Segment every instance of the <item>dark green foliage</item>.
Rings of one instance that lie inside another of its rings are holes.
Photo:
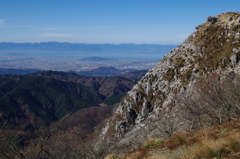
[[[72,77],[78,76],[76,73],[72,72],[63,72],[48,70],[44,71],[43,71],[32,74],[34,75],[49,76],[53,76],[51,77],[57,76]]]
[[[124,72],[121,70],[117,69],[113,67],[99,67],[99,68],[91,70],[92,71],[86,71],[78,72],[79,75],[89,76],[92,77],[90,76],[95,77],[101,77],[116,76],[120,75]]]
[[[0,75],[10,74],[21,75],[27,74],[29,73],[38,72],[42,70],[34,69],[21,69],[7,68],[0,68]]]
[[[108,105],[113,105],[118,102],[124,95],[124,93],[130,90],[134,84],[134,82],[123,77],[108,77],[104,78],[80,76],[74,73],[68,72],[44,71],[26,75],[8,75],[0,76],[0,124],[7,121],[11,128],[24,123],[27,123],[33,125],[42,125],[57,121],[81,109],[93,106],[96,106],[103,102]]]
[[[73,113],[80,109],[96,105],[100,102],[93,93],[89,91],[88,87],[77,83],[60,81],[52,78],[48,78],[33,76],[2,76],[0,79],[0,110],[1,114],[0,118],[1,122],[7,121],[14,125],[20,122],[27,121],[38,122],[34,120],[40,120],[48,122],[56,121],[64,117],[65,115]]]
[[[111,105],[113,105],[120,101],[125,94],[118,94],[120,95],[113,96],[109,98],[104,101],[104,104]]]

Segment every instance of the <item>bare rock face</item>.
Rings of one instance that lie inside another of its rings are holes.
[[[212,24],[216,22],[217,20],[217,18],[216,17],[208,16],[207,19],[208,22]]]
[[[235,53],[234,55],[230,57],[230,59],[232,63],[233,67],[234,66],[238,63],[238,57]]]
[[[158,63],[153,69],[149,70],[143,78],[134,86],[132,90],[128,92],[126,96],[119,105],[101,136],[101,141],[114,141],[115,145],[121,146],[128,143],[136,138],[140,141],[143,134],[147,135],[143,138],[153,137],[157,134],[163,137],[167,137],[173,133],[190,129],[192,124],[190,120],[186,120],[178,106],[179,104],[176,100],[176,96],[180,93],[190,93],[193,89],[198,79],[207,77],[213,74],[227,75],[231,72],[238,72],[240,68],[238,61],[238,57],[240,45],[240,39],[235,37],[240,33],[240,25],[239,21],[240,13],[224,13],[213,17],[208,17],[207,22],[198,26],[196,31],[191,34],[184,42],[174,49],[161,60]]]

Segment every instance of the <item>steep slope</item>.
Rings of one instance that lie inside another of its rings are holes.
[[[111,67],[99,67],[99,68],[91,70],[92,71],[86,71],[78,72],[79,75],[81,75],[93,77],[104,77],[113,76],[117,76],[121,75],[124,71],[116,69],[117,68]]]
[[[91,144],[94,138],[100,133],[106,118],[110,117],[113,111],[116,107],[112,106],[95,106],[105,101],[112,102],[113,98],[119,98],[119,94],[123,94],[133,86],[134,82],[122,77],[100,78],[80,76],[74,73],[68,72],[44,71],[26,75],[6,75],[0,76],[0,147],[0,154],[10,158],[15,158],[18,156],[21,158],[58,158],[66,153],[69,158],[89,158],[85,155],[93,155],[93,150]],[[100,154],[94,154],[98,159]]]
[[[236,76],[239,72],[240,67],[238,62],[240,50],[240,13],[235,13],[231,12],[221,14],[213,17],[209,16],[206,22],[196,27],[197,30],[193,33],[181,44],[164,57],[153,69],[149,70],[145,76],[139,81],[121,102],[109,122],[106,126],[102,133],[102,141],[128,149],[135,147],[136,140],[140,142],[156,135],[164,137],[168,137],[177,131],[185,131],[199,128],[196,118],[186,113],[181,109],[182,101],[177,97],[186,96],[198,95],[196,91],[201,81],[203,82],[210,78],[216,81],[221,81],[228,76]]]
[[[81,76],[74,73],[68,72],[44,71],[35,73],[21,76],[22,75],[6,75],[0,76],[0,114],[1,123],[7,121],[14,126],[23,123],[27,123],[35,125],[39,123],[58,121],[68,114],[71,114],[83,108],[94,106],[104,103],[109,105],[113,105],[128,91],[133,87],[134,83],[135,82],[122,77],[113,77],[105,78]]]
[[[59,131],[71,132],[72,133],[73,132],[79,135],[79,137],[83,137],[88,136],[92,133],[94,133],[95,130],[99,123],[103,122],[106,118],[110,117],[111,114],[114,107],[110,106],[101,106],[97,107],[91,107],[83,109],[82,109],[71,115],[57,122],[57,125],[59,129]]]
[[[190,132],[182,132],[174,134],[173,136],[167,139],[159,138],[152,138],[148,140],[140,147],[134,150],[124,154],[118,155],[113,153],[109,155],[103,159],[111,159],[115,158],[120,159],[132,158],[147,159],[191,159],[195,158],[204,159],[210,159],[214,158],[219,159],[238,159],[240,156],[240,140],[239,136],[240,124],[239,118],[238,120],[233,120],[224,124],[220,125],[216,125],[212,127],[196,131]]]
[[[147,70],[142,70],[142,71],[128,72],[121,75],[123,77],[127,78],[131,80],[137,80],[137,81],[141,79],[147,72]]]
[[[132,88],[135,83],[136,82],[123,77],[107,77],[103,78],[97,77],[90,77],[78,75],[74,73],[70,73],[51,71],[43,71],[37,73],[31,74],[34,76],[40,76],[57,79],[63,81],[78,83],[87,86],[92,90],[90,91],[96,92],[100,95],[97,97],[103,101],[116,96],[121,95],[128,91]]]
[[[1,114],[0,119],[2,125],[5,121],[6,122],[13,126],[24,124],[37,124],[56,121],[62,118],[69,113],[72,113],[80,109],[88,107],[97,105],[100,101],[94,93],[89,90],[89,88],[80,84],[71,82],[65,82],[54,79],[40,77],[28,76],[6,75],[0,77],[0,92],[1,90],[0,97],[0,110]]]

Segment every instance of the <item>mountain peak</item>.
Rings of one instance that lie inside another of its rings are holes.
[[[197,27],[197,31],[193,33],[193,36],[191,37],[194,44],[194,46],[199,47],[199,49],[203,51],[202,52],[204,57],[201,67],[202,70],[205,64],[209,69],[215,69],[220,66],[225,67],[224,65],[228,64],[227,60],[225,59],[232,59],[231,56],[237,56],[234,54],[238,54],[240,50],[239,47],[239,41],[240,35],[239,37],[240,29],[240,13],[228,12],[230,13],[225,13],[212,17],[208,17],[206,22],[202,24]]]
[[[213,16],[208,16],[207,18],[207,22],[211,24],[214,24],[215,22],[222,25],[229,25],[227,26],[235,25],[240,23],[240,13],[238,12],[226,12],[228,13],[224,13],[211,17]]]
[[[229,12],[231,13],[224,13],[213,17],[209,16],[206,22],[196,27],[197,30],[190,35],[184,42],[174,49],[161,60],[158,63],[153,69],[149,70],[143,78],[128,93],[119,105],[103,132],[103,140],[107,141],[111,141],[112,137],[108,136],[110,135],[115,136],[114,142],[117,138],[117,145],[127,144],[131,140],[138,138],[140,142],[141,137],[139,131],[147,133],[146,137],[151,137],[157,134],[161,134],[162,137],[166,137],[177,131],[183,131],[191,129],[191,120],[197,120],[190,117],[187,120],[185,114],[179,107],[179,101],[175,98],[182,93],[187,96],[192,96],[192,94],[196,94],[195,88],[200,80],[205,81],[211,76],[219,78],[216,79],[222,79],[231,74],[236,74],[240,71],[240,66],[238,62],[239,58],[240,48],[239,36],[240,30],[240,13]],[[197,125],[192,126],[197,129]]]

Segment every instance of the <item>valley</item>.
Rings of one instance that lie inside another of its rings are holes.
[[[42,155],[42,146],[44,146],[44,153],[48,153],[52,157],[57,158],[62,155],[67,155],[69,146],[74,153],[78,152],[77,156],[81,158],[91,149],[82,147],[77,147],[76,144],[90,145],[100,132],[106,121],[105,120],[111,116],[112,112],[116,107],[115,104],[120,100],[147,71],[129,72],[121,76],[109,77],[90,77],[78,75],[72,72],[42,71],[39,72],[31,73],[24,75],[18,75],[8,74],[0,76],[0,133],[1,139],[0,154],[8,158],[16,156],[16,153],[32,158],[35,156]],[[57,154],[48,147],[56,146],[55,140],[62,142],[62,146],[58,145]],[[69,137],[68,141],[62,138],[63,134]],[[28,149],[26,152],[21,152],[22,146]],[[49,149],[47,152],[45,148]],[[32,148],[36,150],[35,152]]]
[[[60,120],[68,114],[71,114],[81,109],[89,107],[98,106],[101,104],[106,105],[113,105],[117,103],[125,93],[131,89],[139,76],[143,72],[137,72],[134,79],[132,80],[120,76],[112,77],[104,77],[106,78],[81,76],[73,73],[50,71],[43,71],[25,75],[6,75],[0,76],[0,100],[1,106],[0,110],[1,114],[1,120],[11,124],[16,127],[25,120],[32,126],[38,125],[34,122],[52,122]]]
[[[6,73],[11,67],[17,69],[37,69],[25,71],[33,71],[22,75],[4,74],[0,76],[0,154],[5,158],[65,158],[98,159],[174,159],[179,158],[190,159],[194,158],[203,159],[232,159],[239,158],[240,148],[239,132],[240,106],[240,61],[240,12],[228,12],[212,16],[208,16],[206,22],[197,26],[195,31],[184,41],[158,61],[138,60],[113,60],[107,57],[94,56],[75,59],[65,62],[53,57],[51,62],[38,59],[18,53],[13,56],[7,56],[2,62],[10,65],[2,68]],[[35,63],[38,67],[29,67]],[[99,44],[92,49],[99,49]],[[107,48],[115,47],[107,44]],[[53,43],[57,45],[53,49],[58,48],[58,43]],[[20,62],[18,66],[16,61]]]
[[[114,0],[37,0],[2,0],[0,10],[0,159],[240,159],[240,19],[239,0],[227,0],[196,1],[184,0],[180,1]]]

